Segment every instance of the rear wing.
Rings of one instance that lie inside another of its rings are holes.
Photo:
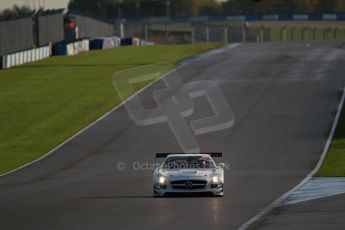
[[[169,155],[184,154],[189,154],[187,153],[156,153],[156,156],[154,157],[159,158],[165,158],[169,156]],[[222,157],[223,155],[223,153],[219,152],[206,153],[202,152],[204,153],[193,153],[196,154],[205,154],[209,155],[214,158]]]

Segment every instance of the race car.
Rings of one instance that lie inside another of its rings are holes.
[[[164,162],[159,167],[155,169],[153,176],[153,189],[155,197],[161,197],[166,195],[194,193],[195,194],[208,194],[222,197],[224,194],[224,172],[223,168],[224,164],[222,163],[217,166],[212,158],[213,157],[222,157],[222,153],[181,154],[175,153],[158,153],[155,158],[165,158]]]

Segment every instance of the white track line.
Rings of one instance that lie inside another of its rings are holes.
[[[326,156],[332,141],[337,125],[339,121],[345,98],[345,89],[344,87],[342,97],[337,109],[337,113],[335,119],[334,119],[332,127],[322,154],[319,161],[317,165],[299,184],[289,191],[276,200],[268,206],[261,211],[255,216],[245,223],[239,228],[239,230],[243,230],[247,229],[252,226],[252,225],[266,216],[276,207],[283,203],[291,194],[306,184],[312,177],[320,168]]]
[[[177,70],[183,67],[184,66],[178,66],[167,73],[158,78],[147,85],[132,95],[115,107],[87,126],[66,140],[65,141],[54,148],[47,153],[33,161],[19,167],[15,169],[2,174],[0,174],[0,178],[19,171],[25,168],[38,162],[52,154],[56,151],[61,148],[68,143],[93,126],[104,119],[112,113],[118,109],[126,103],[149,87],[165,77],[175,70]],[[196,58],[195,60],[188,63],[189,64],[195,61],[197,61],[203,59],[203,55],[208,54],[206,53],[212,52],[212,54],[206,57],[209,57],[219,53],[221,52],[215,52],[213,49],[202,54],[196,55],[196,57],[201,56],[201,58]],[[220,48],[217,49],[223,49],[223,51],[234,48],[240,45],[240,44],[235,45],[235,43],[231,46]]]

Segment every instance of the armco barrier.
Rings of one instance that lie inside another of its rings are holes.
[[[38,61],[47,58],[51,55],[51,47],[49,46],[39,47],[41,48],[32,49],[15,53],[2,56],[2,66],[1,64],[2,69],[6,69],[27,63]]]
[[[218,16],[205,16],[201,17],[197,16],[193,17],[171,17],[169,21],[172,22],[195,22],[218,21],[250,21],[273,20],[345,20],[345,13],[340,13],[334,14],[335,13],[331,14],[274,14],[252,15],[240,15]],[[147,19],[147,23],[164,23],[168,20],[164,17],[152,17]]]
[[[61,55],[70,56],[78,54],[82,52],[90,51],[89,50],[89,40],[87,39],[83,39],[83,40],[71,43],[67,43],[61,42],[63,43],[57,43],[53,45],[52,52],[53,55]]]

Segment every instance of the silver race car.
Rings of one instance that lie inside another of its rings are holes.
[[[154,171],[153,178],[153,188],[155,197],[160,197],[171,194],[182,193],[195,193],[210,194],[216,196],[223,196],[224,192],[224,177],[223,164],[216,165],[212,157],[222,157],[222,153],[185,154],[163,153],[156,154],[156,158],[166,158],[164,162]]]

